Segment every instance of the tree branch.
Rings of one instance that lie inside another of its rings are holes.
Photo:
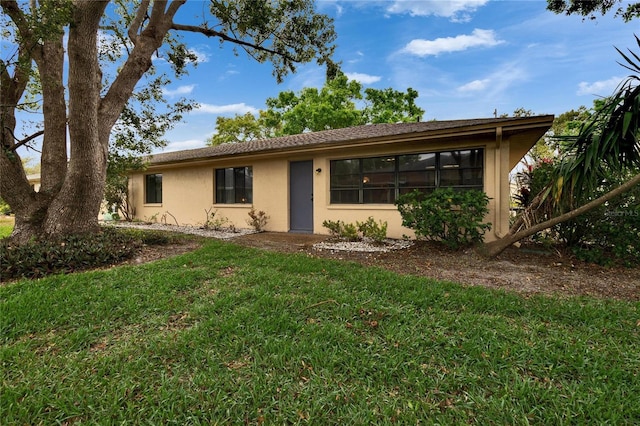
[[[25,19],[24,14],[15,0],[3,0],[0,4],[3,10],[11,19],[17,27],[22,37],[26,39],[30,39],[31,32]]]
[[[294,58],[284,52],[282,52],[271,49],[229,36],[228,35],[206,27],[178,24],[174,23],[171,28],[178,31],[183,31],[200,33],[208,37],[218,37],[226,41],[236,44],[283,57],[292,61],[296,61]]]
[[[132,50],[117,76],[101,101],[99,112],[101,116],[101,124],[107,133],[120,115],[137,83],[151,65],[151,55],[163,44],[164,38],[172,26],[174,16],[179,9],[187,0],[172,0],[167,9],[166,7],[167,1],[154,1],[152,13],[147,24],[140,34],[135,36],[136,41]],[[140,15],[144,4],[149,2],[143,2],[136,13],[136,20]]]
[[[116,26],[101,26],[100,29],[111,30],[114,34],[115,37],[119,39],[122,45],[126,51],[128,56],[131,52],[129,48],[129,42],[128,42],[126,37],[119,31],[118,30]],[[135,45],[135,41],[131,41],[133,42],[131,43]]]
[[[15,151],[20,147],[26,144],[32,140],[38,137],[43,135],[45,133],[43,129],[33,134],[22,140],[18,140],[15,136],[12,129],[10,127],[6,126],[5,125],[4,129],[10,132],[12,136],[18,143],[15,144],[8,148],[9,151]]]
[[[135,46],[137,42],[138,31],[141,26],[144,19],[149,6],[150,0],[143,0],[137,10],[136,15],[130,26],[128,30],[128,35],[131,41]]]
[[[29,55],[34,54],[40,56],[42,55],[42,46],[38,44],[38,40],[34,40],[33,33],[29,26],[29,24],[26,19],[24,13],[15,0],[2,0],[0,3],[2,9],[10,18],[17,28],[23,41],[19,44],[25,47],[25,51],[29,51]]]

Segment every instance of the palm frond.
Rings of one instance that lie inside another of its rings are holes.
[[[577,136],[559,138],[564,148],[564,157],[554,179],[553,197],[549,200],[559,206],[564,203],[565,208],[574,204],[576,194],[593,192],[602,182],[606,173],[612,171],[619,172],[640,166],[640,55],[630,51],[626,54],[616,48],[627,63],[621,66],[634,72],[619,84],[615,91],[581,128]],[[640,38],[635,35],[636,42],[640,48]]]

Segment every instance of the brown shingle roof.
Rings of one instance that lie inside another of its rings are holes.
[[[450,133],[477,128],[488,128],[529,123],[533,124],[537,121],[551,121],[554,116],[537,116],[522,118],[486,118],[462,120],[434,121],[410,123],[382,124],[374,124],[306,133],[240,143],[229,143],[211,147],[156,154],[149,157],[150,164],[162,164],[198,160],[243,154],[277,152],[290,151],[313,147],[337,145],[373,139],[386,138],[397,136],[408,136],[412,134],[426,134],[444,132]]]

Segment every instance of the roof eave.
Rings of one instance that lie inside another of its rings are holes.
[[[502,128],[504,134],[516,133],[537,128],[549,128],[553,122],[554,115],[543,115],[496,123],[486,123],[441,129],[436,129],[416,132],[341,140],[327,141],[314,144],[305,144],[283,147],[276,147],[264,150],[204,156],[163,161],[153,161],[153,155],[148,166],[155,168],[170,165],[195,164],[223,160],[231,158],[245,158],[249,157],[259,159],[303,152],[315,153],[345,147],[369,147],[394,142],[409,142],[419,140],[427,140],[466,136],[476,136],[484,134],[494,134],[498,128]]]

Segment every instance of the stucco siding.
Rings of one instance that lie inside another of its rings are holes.
[[[202,225],[206,219],[205,210],[215,211],[218,218],[224,217],[237,228],[247,228],[248,213],[252,206],[257,210],[265,211],[269,218],[266,231],[286,232],[290,231],[289,166],[291,161],[310,160],[309,155],[284,158],[262,159],[239,158],[234,161],[214,162],[198,166],[152,167],[146,173],[163,173],[163,204],[144,204],[144,174],[134,174],[131,179],[131,192],[137,218],[174,223],[174,216],[180,225]],[[393,204],[330,204],[330,160],[357,157],[369,157],[476,147],[484,149],[484,189],[490,199],[489,206],[490,212],[484,220],[493,224],[493,230],[486,234],[486,241],[495,240],[495,232],[503,232],[508,223],[508,214],[498,215],[499,206],[505,206],[505,194],[503,186],[508,187],[505,171],[509,161],[508,141],[502,141],[502,149],[497,151],[495,141],[473,139],[466,141],[459,140],[426,146],[414,143],[401,147],[394,145],[378,147],[366,151],[349,147],[326,154],[317,153],[313,159],[314,233],[327,234],[328,230],[322,226],[324,220],[349,222],[364,221],[369,217],[388,223],[388,237],[393,238],[414,237],[413,231],[401,225],[401,216]],[[253,204],[215,204],[215,169],[219,168],[252,166],[253,172]],[[500,185],[501,180],[505,180],[505,185]],[[508,212],[508,190],[506,200]]]
[[[288,161],[283,159],[257,161],[253,166],[254,175],[253,180],[253,206],[256,211],[264,211],[269,217],[265,230],[287,232],[289,219],[288,212]],[[248,227],[245,221],[249,218],[247,209],[238,227]]]
[[[142,174],[133,175],[130,184],[130,193],[135,209],[135,217],[142,220],[161,221],[172,224],[177,220],[180,225],[192,225],[203,224],[206,219],[205,209],[210,209],[213,202],[213,170],[209,167],[193,167],[189,168],[178,168],[153,170]],[[162,173],[162,203],[145,203],[145,183],[144,176],[151,173]]]
[[[394,204],[331,204],[331,161],[480,148],[484,149],[483,160],[483,188],[489,198],[489,211],[484,221],[492,223],[492,229],[484,235],[486,241],[494,240],[508,232],[510,198],[509,173],[522,156],[551,125],[553,116],[528,118],[486,119],[455,122],[407,123],[396,125],[361,126],[357,128],[311,133],[262,141],[163,154],[154,157],[147,171],[133,173],[130,182],[130,196],[135,209],[135,217],[141,219],[154,217],[172,224],[174,215],[179,224],[200,225],[207,221],[205,210],[215,211],[218,218],[224,217],[237,228],[247,228],[248,213],[252,207],[269,215],[266,231],[290,232],[291,213],[290,186],[291,182],[290,169],[291,162],[313,161],[313,233],[328,234],[322,223],[326,220],[350,222],[363,221],[369,217],[388,223],[388,236],[392,238],[413,237],[413,231],[401,226],[401,217]],[[215,169],[252,167],[252,204],[226,204],[215,200]],[[162,173],[162,204],[145,204],[144,174]],[[294,211],[299,216],[303,210]],[[418,135],[416,129],[425,132]]]

